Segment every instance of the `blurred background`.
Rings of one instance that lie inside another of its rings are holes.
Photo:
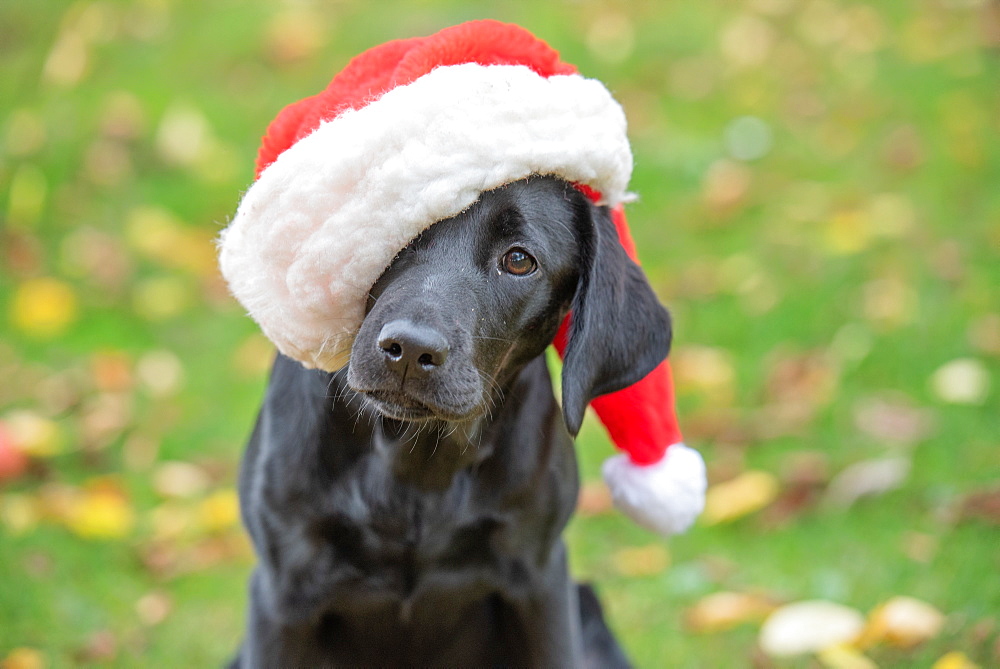
[[[216,270],[214,240],[251,182],[258,138],[281,106],[318,91],[353,55],[390,39],[427,34],[463,20],[491,17],[523,24],[611,89],[627,110],[636,161],[630,219],[648,275],[676,319],[674,363],[685,440],[707,457],[712,485],[705,517],[688,534],[666,541],[644,532],[612,511],[598,465],[612,450],[599,425],[590,418],[579,443],[585,486],[568,536],[575,575],[596,582],[613,625],[639,667],[820,666],[986,667],[1000,665],[1000,299],[1000,5],[989,0],[929,0],[877,3],[819,0],[573,2],[158,0],[0,1],[0,665],[6,669],[76,666],[219,666],[240,643],[251,554],[239,524],[234,484],[238,461],[262,395],[273,350],[228,294]]]

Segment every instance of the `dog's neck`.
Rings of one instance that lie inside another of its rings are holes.
[[[456,473],[492,455],[492,446],[481,446],[483,426],[482,418],[463,423],[450,423],[439,421],[408,422],[382,418],[375,421],[372,440],[374,448],[384,457],[391,461],[392,471],[396,477],[421,489],[440,490],[449,487]]]

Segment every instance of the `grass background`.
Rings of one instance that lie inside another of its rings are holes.
[[[756,648],[757,621],[718,631],[690,629],[684,611],[714,591],[758,592],[779,601],[826,598],[866,612],[895,594],[925,599],[948,616],[941,636],[912,650],[876,645],[868,654],[883,666],[929,666],[946,651],[959,650],[983,666],[1000,665],[1000,541],[996,511],[972,512],[1000,478],[1000,404],[996,388],[1000,339],[1000,66],[1000,20],[996,3],[972,0],[871,3],[804,0],[673,2],[292,2],[164,0],[18,3],[0,0],[0,427],[32,447],[29,471],[0,483],[0,656],[11,666],[217,666],[230,655],[242,633],[246,575],[253,564],[232,510],[236,465],[264,387],[270,350],[216,276],[212,243],[250,182],[258,137],[281,106],[317,91],[356,53],[390,39],[429,33],[463,20],[490,17],[520,23],[554,45],[586,74],[604,81],[626,108],[636,161],[629,214],[645,269],[676,320],[674,363],[686,441],[704,451],[714,483],[759,470],[777,482],[778,498],[764,508],[663,542],[605,509],[598,468],[612,448],[590,418],[579,445],[589,502],[568,529],[574,572],[598,583],[613,623],[638,666],[812,666],[816,659],[770,660]],[[909,464],[909,474],[883,492],[846,507],[820,503],[845,467],[890,457]]]

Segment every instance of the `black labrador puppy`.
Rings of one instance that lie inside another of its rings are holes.
[[[579,483],[573,440],[590,399],[639,381],[668,355],[671,324],[639,268],[624,253],[606,208],[594,206],[572,186],[556,178],[534,177],[485,193],[468,211],[431,227],[402,251],[371,290],[367,315],[356,339],[348,367],[333,374],[310,370],[279,355],[240,473],[241,512],[260,560],[251,582],[247,636],[233,667],[441,666],[628,667],[628,662],[606,625],[594,592],[571,581],[561,534],[575,506]],[[562,412],[555,400],[544,353],[570,309],[572,320],[562,379]]]

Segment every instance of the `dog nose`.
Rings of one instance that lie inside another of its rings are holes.
[[[385,324],[381,329],[377,343],[384,355],[387,366],[400,374],[409,367],[409,373],[423,374],[429,372],[443,364],[447,358],[449,347],[447,340],[442,334],[433,328],[417,324],[407,320],[396,320]]]

